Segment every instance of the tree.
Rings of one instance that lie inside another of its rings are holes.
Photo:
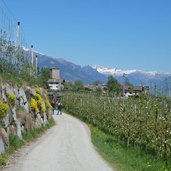
[[[41,85],[45,88],[47,87],[47,82],[49,78],[50,80],[51,75],[50,70],[49,68],[42,68],[41,71],[39,78],[40,81],[39,81]]]
[[[76,80],[73,85],[74,86],[72,86],[74,91],[79,91],[84,89],[84,85],[82,81],[80,80]]]
[[[72,83],[70,82],[65,82],[65,90],[72,90]]]
[[[107,86],[109,90],[110,93],[113,93],[118,95],[121,91],[121,86],[115,78],[111,75],[111,76],[108,77]]]
[[[99,87],[97,87],[95,91],[95,94],[100,95],[102,94],[102,89]]]

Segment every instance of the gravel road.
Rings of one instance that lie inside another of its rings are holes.
[[[47,133],[41,137],[35,142],[28,146],[21,149],[16,153],[14,158],[10,164],[5,168],[4,167],[3,171],[112,171],[112,169],[101,157],[96,151],[93,146],[91,142],[90,136],[90,132],[88,128],[84,123],[73,117],[64,113],[63,115],[54,115],[54,119],[57,121],[57,125],[47,131]]]

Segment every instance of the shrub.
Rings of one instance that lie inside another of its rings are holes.
[[[36,88],[35,90],[37,94],[40,94],[41,91],[40,88]]]
[[[45,104],[46,108],[51,109],[52,109],[52,107],[48,99],[46,99]]]
[[[41,100],[42,102],[42,97],[40,96],[41,95],[36,93],[34,96],[36,100]]]
[[[15,150],[21,147],[24,143],[24,141],[22,140],[16,135],[11,134],[9,137],[9,142],[11,147],[12,146]]]
[[[11,105],[14,105],[16,101],[16,95],[12,94],[14,93],[11,93],[7,94],[7,96],[8,100]]]
[[[40,111],[44,113],[46,109],[45,108],[43,105],[43,101],[41,96],[39,94],[35,94],[35,96],[37,100],[37,106]]]
[[[6,158],[1,155],[0,156],[0,165],[6,165]]]
[[[9,106],[2,101],[0,99],[0,118],[2,118],[6,116],[9,109]]]
[[[42,105],[41,106],[41,110],[43,114],[46,110],[44,106]]]
[[[39,112],[37,105],[37,103],[35,99],[31,98],[30,105],[31,111],[36,112],[36,113]]]
[[[42,100],[37,100],[37,105],[39,109],[40,109],[43,104]]]
[[[46,93],[46,89],[42,88],[42,92],[45,93]]]

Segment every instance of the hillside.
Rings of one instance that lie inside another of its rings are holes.
[[[45,67],[56,67],[60,68],[61,72],[61,77],[66,80],[70,81],[81,80],[85,83],[90,83],[94,82],[98,80],[102,82],[106,82],[107,81],[107,77],[104,75],[100,73],[96,70],[89,66],[83,66],[77,65],[71,62],[69,62],[61,58],[55,58],[45,55],[38,53],[37,52],[38,60],[38,64],[40,68]]]

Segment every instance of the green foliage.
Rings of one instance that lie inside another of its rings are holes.
[[[72,83],[70,82],[65,82],[65,90],[72,90]]]
[[[93,144],[97,147],[98,150],[101,154],[114,168],[114,170],[123,171],[162,171],[164,170],[164,166],[163,160],[157,160],[157,162],[154,160],[152,155],[146,155],[145,151],[143,151],[137,147],[126,148],[118,142],[118,141],[114,136],[107,134],[100,130],[92,126],[90,126],[91,132],[91,136]]]
[[[111,97],[93,96],[92,94],[68,93],[64,93],[63,96],[63,104],[66,111],[74,115],[87,122],[92,124],[105,132],[110,134],[117,138],[120,143],[124,146],[129,148],[135,146],[137,146],[148,154],[153,155],[155,160],[160,159],[164,159],[167,166],[169,158],[170,160],[171,150],[171,101],[166,98],[152,97],[147,94],[143,94],[140,98],[127,98],[129,99]]]
[[[94,93],[98,95],[101,95],[102,94],[102,90],[100,88],[96,88],[96,89]]]
[[[1,155],[0,156],[0,166],[2,166],[6,165],[6,162],[7,158],[6,158]]]
[[[109,76],[108,78],[107,85],[108,88],[110,93],[112,93],[118,95],[121,91],[121,86],[118,82],[113,76]]]
[[[10,41],[6,41],[6,39],[3,43],[1,39],[1,44],[2,48],[3,46],[5,47],[5,51],[3,51],[3,57],[0,57],[0,76],[6,81],[4,82],[12,83],[16,84],[20,86],[24,84],[32,86],[35,85],[43,85],[46,89],[47,85],[47,81],[50,77],[50,70],[47,68],[42,68],[41,73],[40,75],[37,74],[35,68],[29,60],[28,62],[29,56],[30,58],[30,53],[24,54],[20,52],[17,49],[17,53],[14,45],[12,45]],[[15,63],[11,63],[14,59]],[[10,59],[13,58],[13,60]]]
[[[9,145],[15,149],[13,150],[16,150],[21,147],[24,143],[24,141],[22,140],[16,135],[11,134],[9,137]]]
[[[47,86],[47,82],[51,77],[51,73],[49,68],[42,68],[41,71],[39,78],[39,82],[40,86],[45,87],[43,88],[47,88],[48,84]]]
[[[3,72],[0,72],[0,76],[3,78],[1,79],[6,81],[4,82],[10,83],[21,86],[21,85],[26,84],[31,86],[39,84],[38,83],[38,78],[34,73],[30,74],[30,66],[27,66],[19,72],[19,71],[16,70],[15,66],[11,65],[7,65],[9,66],[4,66],[3,68]],[[1,65],[1,60],[0,63]]]
[[[9,106],[1,100],[0,101],[0,119],[4,118],[6,116],[9,109]]]
[[[73,90],[76,91],[80,91],[84,89],[84,85],[82,81],[80,80],[76,80],[72,86]]]
[[[12,73],[12,74],[8,72],[5,70],[1,73],[0,71],[0,75],[3,81],[4,79],[5,81],[5,82],[14,84],[21,85],[22,83],[21,79],[14,74],[16,73]]]

